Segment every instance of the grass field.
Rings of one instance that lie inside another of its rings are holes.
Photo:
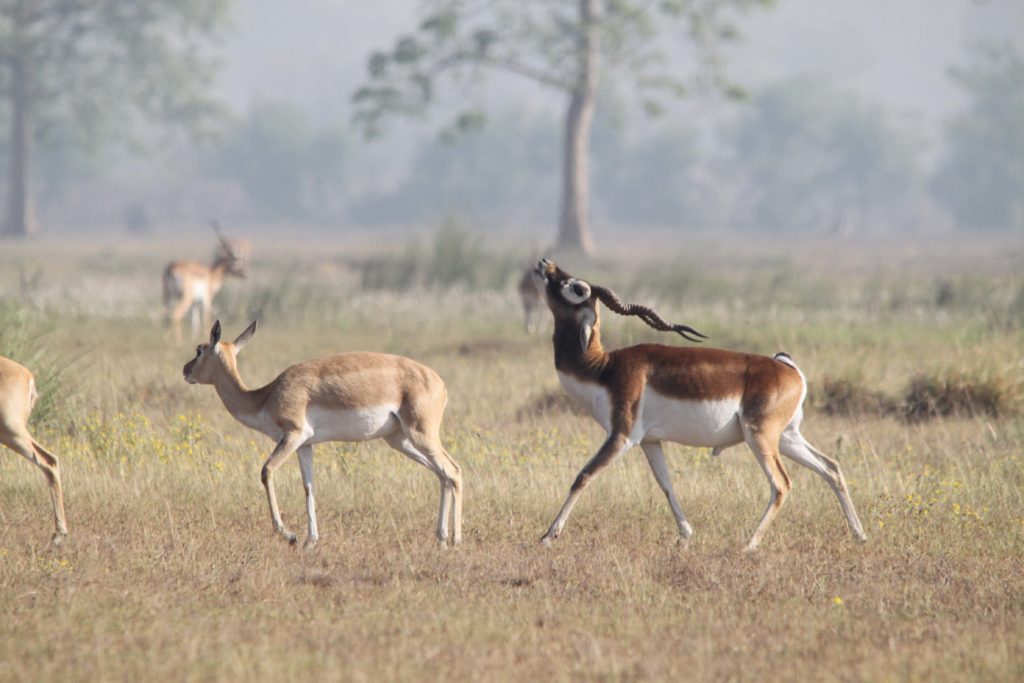
[[[90,246],[55,241],[3,246],[0,256],[0,352],[32,365],[45,391],[34,430],[61,458],[71,536],[53,548],[48,494],[40,472],[7,450],[0,454],[0,680],[537,680],[1022,680],[1024,674],[1024,246],[1018,242],[883,244],[694,243],[642,257],[609,256],[573,270],[709,334],[718,347],[793,354],[812,383],[804,435],[841,462],[869,537],[865,546],[852,540],[832,493],[811,473],[788,464],[795,488],[757,553],[740,552],[767,501],[768,485],[745,446],[712,458],[706,449],[667,446],[671,474],[696,536],[685,550],[676,545],[672,514],[638,450],[593,482],[553,547],[538,544],[578,469],[602,441],[598,427],[559,402],[548,333],[525,335],[513,286],[519,260],[508,251],[463,244],[453,260],[424,242],[422,252],[327,242],[281,245],[257,239],[252,277],[228,285],[219,306],[229,338],[258,315],[260,331],[241,356],[241,374],[255,387],[292,362],[347,349],[406,354],[435,368],[448,383],[450,401],[442,436],[465,476],[465,543],[440,551],[432,538],[438,490],[435,477],[380,443],[318,446],[316,481],[321,540],[314,552],[291,547],[273,535],[258,471],[272,444],[231,419],[210,387],[186,385],[180,374],[193,345],[174,346],[157,315],[160,266],[172,255],[206,256],[211,246],[198,240],[190,247],[137,243]],[[906,420],[908,389],[916,379],[967,387],[969,397],[944,418]],[[889,397],[889,411],[827,411],[826,379]],[[304,530],[304,502],[297,464],[288,463],[276,480],[286,522]],[[605,346],[669,338],[604,312]]]

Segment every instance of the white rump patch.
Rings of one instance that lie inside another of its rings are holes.
[[[208,281],[196,279],[192,284],[192,297],[197,301],[201,301],[205,305],[209,299],[209,292]]]
[[[792,357],[788,353],[784,352],[777,352],[773,357],[774,360],[781,362],[795,369],[799,370]]]

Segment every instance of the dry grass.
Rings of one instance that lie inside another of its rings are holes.
[[[1024,670],[1024,418],[978,414],[911,424],[889,418],[809,413],[803,431],[814,444],[840,459],[870,539],[865,546],[852,541],[832,494],[818,478],[793,466],[794,491],[758,553],[740,552],[768,497],[764,478],[743,447],[712,459],[706,450],[670,446],[669,467],[696,535],[687,549],[676,547],[673,519],[641,456],[633,452],[593,483],[553,548],[537,544],[578,469],[601,440],[595,424],[557,403],[548,342],[522,335],[513,291],[362,292],[353,274],[324,255],[303,270],[328,282],[312,302],[302,298],[311,283],[296,277],[276,300],[266,295],[287,275],[284,256],[258,263],[253,282],[233,286],[227,334],[239,332],[252,300],[272,311],[240,360],[251,385],[266,382],[285,364],[328,351],[362,348],[409,354],[435,367],[448,382],[451,399],[443,437],[466,471],[465,543],[443,552],[432,544],[437,488],[434,477],[381,444],[320,446],[316,454],[321,543],[310,553],[273,538],[258,472],[271,444],[227,417],[210,387],[188,387],[179,376],[190,349],[174,349],[146,311],[158,294],[134,263],[154,253],[115,253],[105,273],[70,251],[39,298],[51,310],[75,289],[45,342],[49,353],[85,357],[67,371],[80,398],[38,436],[62,456],[71,536],[59,550],[49,546],[49,504],[41,475],[6,451],[0,458],[0,680],[282,680],[657,680],[786,679],[843,680],[1020,680]],[[659,306],[734,347],[790,351],[810,378],[856,377],[859,384],[896,396],[915,374],[986,370],[1020,381],[1023,334],[971,307],[934,306],[879,313],[873,298],[832,307],[791,305],[739,316],[726,272],[721,296],[696,303],[660,295]],[[297,465],[287,465],[277,487],[287,521],[302,529],[303,504]],[[654,337],[627,322],[608,320],[606,335],[617,343]],[[0,294],[11,291],[8,262],[19,257],[16,250],[0,253]],[[860,279],[844,272],[834,288],[849,300]],[[79,278],[111,298],[90,309]],[[935,274],[921,273],[922,301],[934,299]],[[994,268],[991,285],[1015,293],[1005,273]]]

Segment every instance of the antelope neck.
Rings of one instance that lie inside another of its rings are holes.
[[[224,405],[232,415],[247,414],[254,414],[258,411],[262,403],[260,394],[262,390],[249,390],[241,378],[236,366],[225,364],[224,372],[217,375],[213,383],[216,390]]]
[[[593,327],[588,346],[585,352],[581,349],[580,338],[581,327],[578,323],[557,321],[553,337],[555,366],[557,371],[570,374],[581,381],[597,383],[610,358],[602,345],[600,337],[600,324],[597,320]]]

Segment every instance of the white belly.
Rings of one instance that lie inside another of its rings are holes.
[[[560,382],[571,399],[579,405],[585,408],[606,431],[611,431],[611,402],[609,394],[602,386],[592,383],[579,381],[571,375],[557,372]]]
[[[741,442],[743,437],[739,419],[740,407],[740,397],[718,400],[704,401],[666,397],[647,387],[644,393],[638,422],[634,430],[635,439],[642,441],[666,440],[691,446],[706,447],[726,446]]]
[[[704,401],[669,398],[647,387],[642,398],[637,420],[629,436],[629,440],[634,443],[665,440],[698,447],[717,447],[733,445],[742,441],[743,437],[739,419],[740,397],[710,401]],[[611,399],[607,390],[598,384],[582,382],[570,375],[559,372],[558,376],[563,387],[572,399],[585,408],[606,431],[611,432]]]
[[[307,409],[306,417],[311,436],[305,443],[310,445],[329,441],[363,441],[377,438],[393,432],[399,425],[396,413],[399,407],[394,405],[344,410],[329,410],[313,407]]]

